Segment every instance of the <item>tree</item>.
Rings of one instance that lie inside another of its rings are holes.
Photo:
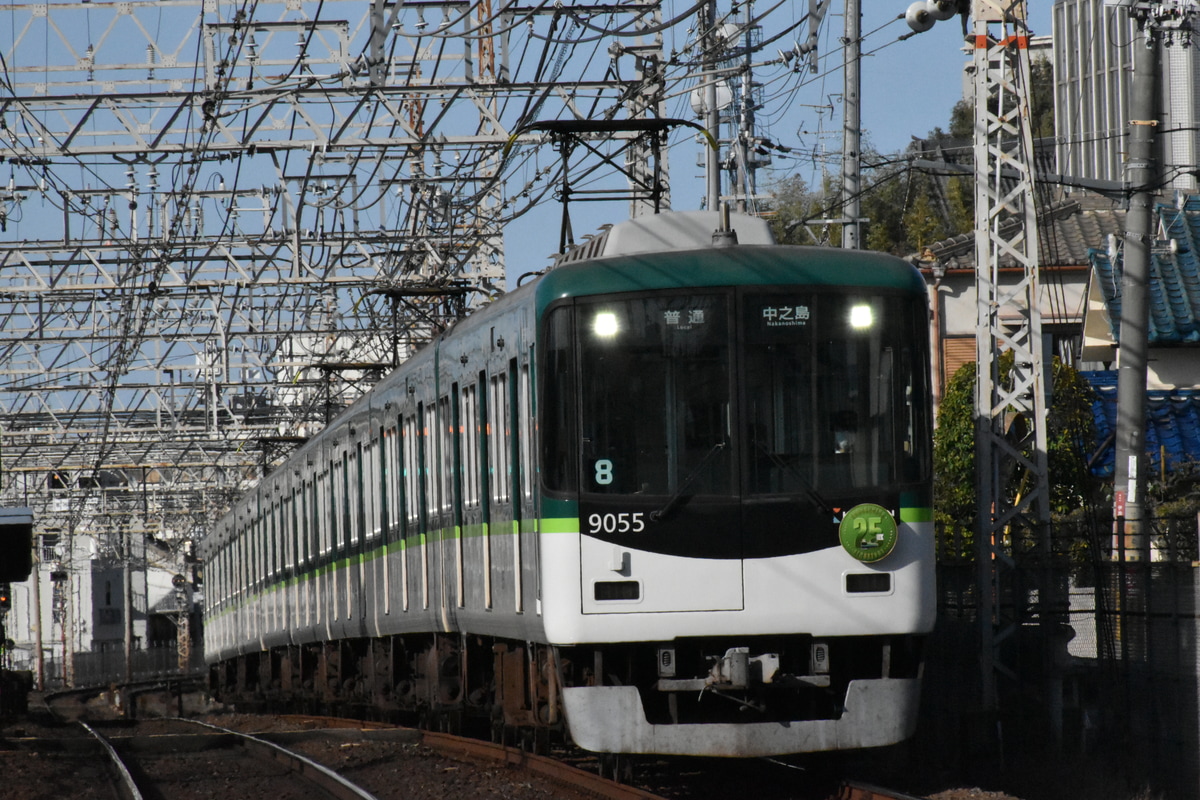
[[[1092,391],[1086,380],[1073,368],[1055,357],[1053,361],[1051,400],[1047,413],[1047,465],[1049,473],[1051,514],[1060,518],[1091,502],[1100,486],[1087,467],[1088,455],[1094,447],[1095,431],[1092,407]],[[977,364],[970,362],[962,366],[949,381],[938,413],[934,441],[934,494],[935,516],[942,523],[973,531],[976,523],[974,399]],[[1010,503],[1029,490],[1033,476],[1021,469],[1013,469],[1001,489]],[[1013,364],[1013,354],[1007,351],[1000,359],[1000,381],[1007,381]]]
[[[817,243],[805,221],[815,216],[820,216],[821,203],[819,196],[810,190],[806,182],[800,176],[794,175],[780,180],[772,187],[770,206],[772,231],[777,241],[782,244],[813,244]]]
[[[939,160],[947,158],[970,164],[974,123],[974,103],[963,99],[952,108],[947,130],[935,126],[924,139],[914,139],[901,157],[884,158],[867,146],[863,153],[861,212],[867,220],[862,237],[866,248],[908,257],[941,239],[974,230],[974,187],[970,178],[935,175],[913,168],[910,163],[917,158]],[[802,179],[795,175],[778,182],[773,191],[773,226],[778,242],[798,244],[840,244],[841,225],[814,231],[808,220],[840,215],[829,206],[835,206],[840,187],[830,181],[820,193],[812,191]],[[1053,71],[1049,60],[1040,57],[1031,63],[1031,117],[1035,138],[1052,137],[1054,132]]]
[[[1030,68],[1031,92],[1030,105],[1031,125],[1034,139],[1054,137],[1055,133],[1053,66],[1047,58],[1042,57],[1032,60]]]

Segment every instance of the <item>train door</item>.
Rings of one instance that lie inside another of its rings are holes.
[[[459,393],[459,452],[462,529],[465,570],[471,576],[462,604],[491,608],[490,578],[490,539],[485,523],[486,504],[482,502],[483,475],[481,453],[480,384],[472,382],[464,385]]]
[[[741,534],[733,457],[734,377],[732,369],[733,333],[730,293],[707,291],[591,300],[576,304],[574,324],[552,320],[548,337],[559,340],[573,330],[578,378],[580,567],[583,613],[632,613],[739,610],[744,606]],[[566,343],[552,340],[547,347],[562,353]]]
[[[404,544],[401,557],[401,592],[400,603],[402,610],[408,611],[410,606],[410,576],[414,570],[410,566],[414,550],[419,543],[420,528],[420,483],[419,479],[420,459],[419,419],[417,414],[409,413],[404,416],[402,427],[402,443],[403,501],[402,513]]]
[[[491,406],[488,394],[488,379],[486,371],[481,371],[478,376],[477,389],[478,406],[476,410],[475,421],[479,446],[478,458],[480,513],[480,519],[483,530],[483,556],[482,560],[484,601],[485,608],[492,609],[494,604],[493,577],[494,565],[493,558],[495,535],[490,499],[493,479],[490,470],[491,460],[490,421],[489,410]]]
[[[436,409],[436,422],[435,501],[433,510],[436,515],[439,589],[438,596],[441,625],[447,632],[456,628],[457,609],[463,606],[463,562],[461,524],[458,511],[456,478],[458,453],[456,429],[458,419],[457,398],[457,384],[452,389],[454,395],[443,395],[438,398]]]
[[[350,604],[353,619],[357,619],[361,625],[368,621],[365,598],[366,584],[366,555],[369,549],[371,531],[368,507],[372,500],[373,493],[365,491],[369,474],[368,453],[362,442],[357,441],[350,455],[350,468],[348,472],[351,524],[351,551],[349,569],[352,587]]]
[[[436,473],[433,469],[436,465],[435,436],[437,430],[435,404],[418,404],[418,412],[421,417],[420,459],[422,513],[422,523],[420,576],[423,608],[429,610],[431,599],[431,559],[435,556],[430,550],[435,546],[436,504]]]
[[[390,420],[385,420],[381,429],[378,455],[380,468],[379,483],[381,498],[380,514],[381,530],[380,549],[381,547],[382,612],[385,616],[391,613],[392,573],[392,557],[391,550],[397,534],[399,517],[397,509],[399,504],[398,489],[398,445],[397,428],[394,424],[389,427]]]
[[[533,578],[532,592],[535,604],[540,604],[541,595],[540,574],[540,544],[536,498],[537,477],[535,473],[534,449],[537,434],[536,425],[533,361],[532,348],[517,372],[515,359],[512,365],[517,391],[516,403],[517,421],[514,427],[516,438],[514,503],[522,531],[521,538],[525,540],[526,574]]]
[[[512,405],[509,388],[509,376],[507,371],[501,371],[488,377],[488,445],[491,528],[497,533],[502,535],[512,558],[504,557],[507,563],[495,565],[500,578],[511,577],[508,583],[514,610],[520,613],[523,609],[520,565],[521,561],[520,540],[513,515],[511,462],[512,458]]]

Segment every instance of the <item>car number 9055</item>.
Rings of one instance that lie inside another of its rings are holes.
[[[605,514],[595,513],[588,515],[588,527],[587,531],[589,534],[638,533],[644,531],[645,525],[643,512],[623,512]]]

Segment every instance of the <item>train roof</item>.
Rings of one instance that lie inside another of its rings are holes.
[[[775,239],[767,221],[761,218],[739,214],[723,215],[717,212],[701,211],[674,211],[639,217],[605,227],[601,232],[556,258],[556,266],[604,257],[697,248],[712,246],[718,233],[733,232],[736,243],[747,245],[774,245]]]
[[[617,225],[563,257],[537,284],[537,306],[539,315],[553,302],[571,297],[631,291],[647,291],[676,288],[745,285],[780,286],[798,284],[833,287],[882,289],[925,295],[928,289],[915,266],[889,254],[824,247],[774,245],[764,220],[734,215],[731,226],[737,233],[737,244],[713,244],[718,214],[705,212],[684,212],[647,217]]]

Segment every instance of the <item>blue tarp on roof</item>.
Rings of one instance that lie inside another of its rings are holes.
[[[1187,462],[1200,462],[1200,389],[1174,389],[1170,390],[1148,390],[1145,428],[1146,452],[1152,469],[1158,474],[1165,456],[1167,472]],[[1117,371],[1112,371],[1080,372],[1094,389],[1093,410],[1096,423],[1097,441],[1101,446],[1092,464],[1092,473],[1098,476],[1111,478],[1114,474],[1115,452],[1113,442],[1117,421]]]
[[[1149,345],[1200,343],[1200,196],[1189,196],[1177,204],[1159,203],[1155,210],[1156,228],[1169,239],[1170,247],[1153,247],[1147,288],[1149,305]],[[1113,339],[1119,342],[1122,266],[1119,252],[1114,263],[1106,249],[1089,249],[1089,260],[1098,280],[1108,310]]]

